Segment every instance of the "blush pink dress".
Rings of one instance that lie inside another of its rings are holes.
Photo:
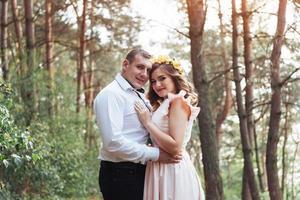
[[[189,155],[185,149],[187,144],[191,137],[191,133],[193,122],[201,108],[192,106],[187,103],[191,109],[191,115],[189,119],[188,126],[185,133],[183,144],[183,158],[180,163],[172,164],[168,164],[156,162],[147,162],[144,191],[144,200],[205,200],[204,192],[201,186],[201,183]],[[156,126],[164,132],[168,134],[169,130],[168,116],[170,101],[171,103],[175,96],[171,95],[174,97],[169,96],[169,98],[165,99],[157,110],[152,114],[152,119]],[[153,146],[158,146],[153,139]],[[178,95],[185,95],[181,91]]]

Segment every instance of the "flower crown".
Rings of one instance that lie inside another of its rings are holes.
[[[164,64],[168,64],[172,65],[173,68],[178,71],[179,74],[182,75],[184,74],[184,70],[183,69],[178,61],[165,55],[160,55],[151,59],[152,63]]]

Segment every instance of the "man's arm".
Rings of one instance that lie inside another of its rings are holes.
[[[157,160],[159,156],[159,149],[154,147],[150,147],[145,144],[140,144],[136,142],[130,140],[124,137],[122,133],[124,109],[127,106],[125,101],[112,92],[107,91],[107,93],[101,96],[96,98],[94,104],[94,109],[96,116],[97,123],[101,130],[102,136],[103,148],[107,151],[111,153],[116,158],[125,161],[127,161],[144,163],[149,160]]]
[[[180,152],[178,155],[170,155],[170,154],[166,152],[161,149],[160,150],[159,157],[158,161],[164,163],[178,163],[182,160],[182,156]]]

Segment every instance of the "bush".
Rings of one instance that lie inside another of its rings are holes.
[[[0,158],[0,185],[1,189],[0,194],[0,199],[86,199],[86,197],[93,196],[99,197],[98,180],[98,175],[99,163],[97,159],[98,148],[87,148],[83,138],[85,127],[85,116],[80,117],[73,111],[64,106],[65,110],[51,119],[46,115],[38,115],[38,118],[32,120],[30,127],[23,127],[22,120],[26,117],[23,112],[18,112],[23,109],[14,98],[14,94],[11,88],[7,85],[1,83],[0,88]],[[19,123],[17,124],[15,118]]]
[[[31,135],[30,131],[23,128],[18,127],[15,123],[13,118],[11,115],[9,110],[13,105],[12,97],[13,93],[12,89],[7,85],[3,83],[0,83],[0,184],[3,190],[0,191],[0,196],[8,198],[8,197],[14,196],[9,194],[9,191],[13,190],[17,190],[18,187],[14,187],[11,183],[19,184],[19,177],[15,176],[16,172],[30,163],[36,162],[39,158],[39,154],[35,151],[34,146],[34,141]]]

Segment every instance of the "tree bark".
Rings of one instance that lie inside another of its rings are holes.
[[[286,162],[288,159],[289,154],[286,154],[286,149],[288,137],[289,125],[290,120],[289,107],[287,102],[285,105],[285,118],[283,131],[284,133],[283,137],[284,137],[282,149],[282,170],[281,187],[282,199],[284,199],[285,188],[286,178],[287,170],[287,166]]]
[[[235,0],[232,0],[232,30],[233,28],[232,37],[232,65],[234,73],[234,79],[236,87],[236,100],[240,125],[240,132],[243,151],[245,172],[247,177],[248,178],[243,180],[248,182],[251,194],[253,200],[259,200],[259,193],[257,189],[253,167],[252,160],[252,152],[248,135],[247,123],[247,119],[245,109],[243,104],[241,84],[240,85],[241,78],[238,66],[238,43],[237,20],[237,15],[236,11]]]
[[[264,162],[260,162],[260,160],[262,156],[259,156],[259,151],[257,137],[256,130],[254,127],[253,137],[254,135],[254,142],[255,154],[255,158],[257,170],[257,173],[260,189],[263,193],[265,190],[265,185],[266,185],[264,181],[266,179],[264,175],[263,174],[262,169],[265,167]],[[261,167],[260,163],[263,163],[263,167]]]
[[[94,71],[95,63],[94,56],[90,53],[96,50],[94,47],[95,47],[93,39],[87,43],[87,50],[90,52],[89,59],[89,64],[86,68],[83,77],[84,88],[85,100],[86,113],[87,117],[86,122],[86,126],[85,141],[89,148],[90,150],[92,147],[92,143],[96,143],[95,139],[96,139],[94,134],[93,133],[93,113],[93,109],[94,89],[93,85],[94,77]],[[91,8],[89,13],[90,19],[90,23],[91,31],[90,38],[94,38],[94,33],[93,28],[95,25],[95,23],[93,9],[95,7],[95,3],[93,0],[91,3]]]
[[[244,47],[244,56],[245,70],[246,92],[245,105],[247,117],[247,125],[249,138],[251,146],[252,146],[253,140],[253,131],[254,127],[253,114],[253,106],[254,102],[253,89],[253,68],[252,44],[252,40],[249,23],[250,19],[250,13],[247,8],[247,0],[242,0],[242,11],[243,25],[243,29],[244,35],[243,33]]]
[[[83,0],[83,8],[81,24],[80,29],[79,48],[79,64],[77,72],[77,97],[76,104],[77,102],[76,112],[79,113],[80,111],[80,99],[82,83],[83,76],[84,62],[84,56],[86,44],[85,38],[86,24],[86,10],[87,0]]]
[[[224,199],[222,180],[220,173],[219,167],[218,152],[216,141],[216,137],[213,124],[212,115],[209,105],[210,105],[208,96],[208,92],[209,84],[206,76],[206,72],[204,66],[202,47],[203,41],[203,33],[204,29],[205,19],[206,12],[204,2],[201,0],[187,0],[188,14],[190,27],[189,28],[189,34],[191,45],[191,59],[193,76],[193,80],[196,88],[199,94],[201,111],[198,117],[198,119],[200,130],[200,134],[201,146],[203,154],[203,159],[205,182],[206,200],[215,200]]]
[[[53,117],[54,113],[54,87],[54,79],[55,73],[53,63],[53,32],[52,30],[53,22],[52,15],[53,17],[52,6],[52,0],[46,0],[45,5],[46,14],[45,15],[45,22],[46,36],[45,34],[46,40],[46,67],[48,71],[48,77],[49,77],[47,85],[48,92],[48,113],[51,118]]]
[[[245,73],[246,89],[245,87],[246,92],[245,97],[245,106],[247,118],[247,124],[249,143],[252,149],[253,145],[253,140],[254,126],[253,113],[252,115],[253,109],[254,100],[253,93],[253,78],[252,45],[252,38],[251,36],[249,23],[250,19],[250,13],[247,8],[247,0],[242,0],[241,8],[242,12],[243,24],[243,31],[244,51],[244,55]],[[244,182],[247,184],[243,184],[243,193],[242,191],[243,197],[241,197],[245,200],[251,200],[251,196],[249,186],[248,178],[247,178],[244,173],[243,177],[247,182]],[[245,170],[242,172],[245,173],[247,171]]]
[[[0,50],[1,56],[1,65],[3,77],[3,80],[7,81],[8,79],[8,65],[7,46],[8,41],[7,43],[8,38],[7,29],[8,23],[7,25],[8,11],[8,1],[6,0],[2,0],[1,3],[1,31],[0,44],[1,52]]]
[[[11,0],[12,12],[14,24],[16,36],[18,47],[20,47],[22,34],[22,29],[19,19],[19,14],[18,9],[17,0]]]
[[[19,68],[17,71],[23,78],[24,74],[25,67],[24,58],[24,52],[22,46],[23,48],[22,41],[22,29],[19,18],[18,6],[17,5],[17,0],[11,0],[11,4],[13,20],[15,30],[16,38],[16,48],[18,52],[19,64]]]
[[[266,163],[268,184],[269,194],[271,200],[281,200],[282,196],[279,183],[277,161],[277,146],[279,139],[279,131],[281,112],[281,88],[282,86],[280,80],[280,57],[282,45],[284,40],[285,20],[287,0],[279,0],[278,16],[277,27],[276,32],[273,43],[273,48],[271,56],[271,85],[272,93],[271,102],[271,106],[268,135],[266,155]]]
[[[22,85],[21,93],[25,106],[26,120],[26,124],[29,125],[34,117],[36,113],[36,105],[35,101],[36,101],[35,87],[34,80],[35,56],[35,46],[34,48],[35,43],[34,26],[33,20],[32,5],[32,0],[24,0],[25,20],[25,24],[26,46],[26,59],[27,67],[25,71],[23,79],[24,83]]]
[[[251,200],[252,198],[250,188],[248,182],[247,176],[247,172],[245,167],[244,165],[243,172],[243,178],[242,182],[243,180],[242,189],[242,200]]]

